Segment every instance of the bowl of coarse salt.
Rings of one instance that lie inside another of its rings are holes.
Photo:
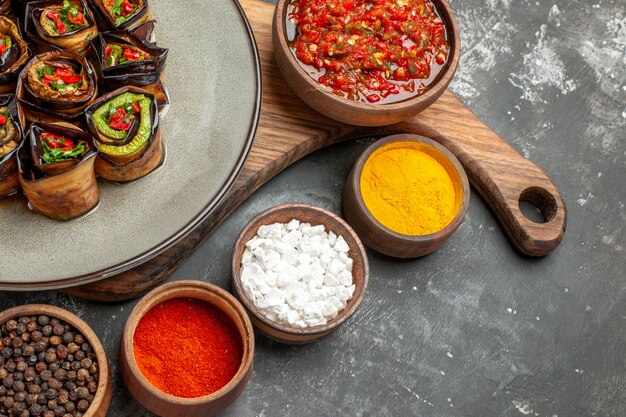
[[[363,244],[349,225],[339,217],[329,211],[308,205],[280,205],[263,212],[252,220],[242,231],[235,244],[232,260],[232,289],[248,312],[255,327],[268,338],[284,343],[301,344],[313,342],[330,334],[351,317],[361,304],[367,287],[369,268],[367,257]]]

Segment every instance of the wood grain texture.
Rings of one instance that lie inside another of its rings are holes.
[[[135,298],[145,293],[168,277],[207,236],[235,209],[258,188],[293,163],[316,150],[352,137],[383,135],[397,133],[415,133],[431,138],[447,147],[462,163],[473,186],[491,208],[514,245],[521,253],[532,256],[544,256],[554,250],[562,240],[566,224],[566,207],[558,189],[543,171],[521,155],[471,112],[449,89],[426,111],[402,123],[382,128],[369,128],[352,126],[333,121],[316,113],[299,99],[282,78],[273,56],[271,36],[273,5],[255,0],[241,0],[253,28],[261,59],[263,83],[262,111],[253,147],[239,176],[227,194],[214,210],[192,233],[168,250],[144,264],[126,272],[88,285],[66,289],[66,293],[93,300],[112,302]],[[549,221],[539,225],[525,218],[519,207],[519,202],[522,197],[540,207]]]

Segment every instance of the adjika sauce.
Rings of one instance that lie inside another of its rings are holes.
[[[429,0],[292,0],[287,17],[287,28],[292,51],[304,69],[321,84],[329,88],[336,94],[358,102],[382,104],[400,101],[424,93],[446,64],[449,51],[446,29],[433,3]]]

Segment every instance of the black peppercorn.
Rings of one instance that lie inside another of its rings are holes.
[[[30,345],[26,345],[28,346],[24,346],[23,351],[23,356],[28,358],[34,355],[35,354],[35,350],[34,346]]]
[[[57,357],[62,360],[67,358],[69,352],[68,348],[64,345],[61,345],[57,347]]]
[[[16,368],[16,370],[19,372],[24,372],[28,367],[27,363],[22,360],[21,360],[17,363]]]
[[[57,398],[58,396],[58,392],[56,389],[50,388],[49,389],[45,391],[45,395],[48,400],[52,400]]]
[[[5,347],[0,351],[0,355],[5,359],[9,359],[12,356],[13,352],[11,348],[7,347]]]
[[[30,413],[34,416],[41,416],[43,412],[43,408],[41,405],[34,403],[36,404],[32,404],[29,408]]]
[[[81,417],[93,401],[98,387],[98,367],[93,349],[82,334],[77,333],[72,326],[56,318],[44,315],[36,317],[21,316],[17,319],[0,325],[0,417],[7,415],[18,417]]]
[[[51,350],[48,350],[46,353],[45,358],[46,362],[50,364],[55,362],[57,360],[57,356],[55,352]]]
[[[56,335],[55,336],[51,336],[49,339],[49,344],[50,344],[55,347],[59,346],[62,342],[62,338]]]
[[[62,342],[67,345],[68,344],[73,342],[75,337],[75,335],[70,331],[66,331],[62,336]]]
[[[52,372],[46,369],[47,370],[41,371],[39,375],[42,381],[48,381],[52,376]]]
[[[43,325],[41,332],[42,330],[42,334],[47,337],[51,336],[52,332],[52,326],[48,325],[44,326]]]
[[[47,343],[42,340],[36,342],[34,346],[36,352],[40,353],[45,352],[45,351],[47,348]]]
[[[87,388],[91,394],[94,394],[97,390],[98,385],[96,381],[94,380],[88,381]]]
[[[89,403],[87,400],[83,399],[78,402],[77,407],[78,410],[83,412],[87,410],[89,407]]]

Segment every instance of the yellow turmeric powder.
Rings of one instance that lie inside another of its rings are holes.
[[[451,222],[460,208],[463,193],[458,181],[454,181],[449,171],[435,156],[440,155],[437,150],[427,145],[415,142],[395,142],[382,147],[374,152],[365,163],[360,180],[361,193],[366,206],[370,212],[381,224],[398,233],[413,236],[420,236],[434,233],[441,230]]]

